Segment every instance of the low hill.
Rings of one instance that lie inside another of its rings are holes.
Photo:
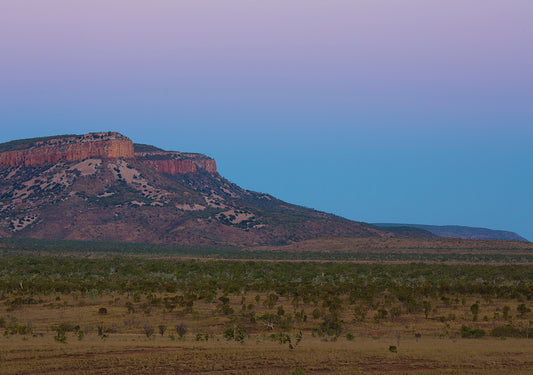
[[[439,237],[448,238],[474,239],[485,240],[498,240],[521,241],[528,241],[528,240],[513,232],[483,228],[451,225],[442,226],[418,224],[402,224],[380,223],[375,223],[376,226],[386,230],[393,230],[393,228],[415,228],[424,230],[432,233]]]

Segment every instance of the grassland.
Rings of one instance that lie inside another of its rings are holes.
[[[415,263],[462,264],[514,264],[533,265],[533,243],[514,241],[446,239],[353,238],[323,238],[300,242],[284,246],[259,246],[243,248],[227,246],[182,246],[159,244],[149,244],[114,242],[59,240],[49,240],[25,238],[0,238],[0,255],[28,255],[92,257],[97,256],[132,256],[152,258],[191,259],[255,260],[288,261],[328,261],[384,263]]]
[[[230,254],[238,254],[239,249],[220,249],[225,259],[210,258],[208,249],[169,249],[157,254],[157,248],[142,254],[142,246],[109,244],[101,246],[117,250],[106,252],[94,244],[35,242],[3,242],[0,262],[0,374],[72,374],[401,374],[533,374],[533,267],[512,257],[502,264],[495,262],[451,262],[447,260],[414,263],[404,259],[396,264],[384,258],[369,262],[330,261],[327,254],[310,248],[315,258],[305,260],[305,253],[296,260],[289,259],[289,251],[253,250],[276,253],[264,260],[228,260]],[[504,251],[477,249],[485,254],[518,253],[529,255],[528,248],[516,249],[512,247]],[[407,250],[431,255],[431,249],[412,249],[412,243]],[[459,246],[448,253],[469,253]],[[391,254],[385,248],[381,255]]]
[[[390,340],[365,338],[354,341],[323,342],[316,338],[306,339],[297,350],[289,351],[275,343],[259,340],[243,344],[225,343],[216,341],[199,343],[192,341],[173,342],[164,338],[146,339],[130,336],[117,336],[104,341],[93,337],[63,345],[53,345],[45,338],[24,341],[14,339],[8,343],[1,342],[3,360],[1,369],[3,374],[27,374],[44,373],[67,374],[270,374],[402,374],[410,373],[427,374],[531,374],[532,364],[531,346],[525,346],[523,340],[509,339],[505,341],[487,340],[452,341],[433,338],[416,341],[412,339],[403,340],[398,353],[392,353],[387,350]]]

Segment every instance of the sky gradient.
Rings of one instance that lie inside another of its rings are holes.
[[[394,222],[468,225],[515,231],[533,241],[533,141],[533,1],[453,0],[442,1],[412,0],[255,1],[251,0],[206,1],[68,0],[19,0],[0,2],[0,142],[29,137],[111,130],[121,132],[135,142],[152,144],[170,150],[202,152],[216,159],[221,175],[247,189],[270,193],[284,200],[366,222]]]

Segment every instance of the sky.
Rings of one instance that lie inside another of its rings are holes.
[[[165,149],[203,153],[216,159],[220,174],[247,189],[269,193],[281,199],[359,221],[475,226],[514,231],[533,241],[533,2],[529,0],[224,0],[90,0],[1,0],[0,9],[0,142],[29,137],[117,130],[138,143],[152,144]]]

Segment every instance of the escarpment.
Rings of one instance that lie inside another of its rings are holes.
[[[174,175],[199,172],[197,170],[204,170],[210,173],[217,173],[216,161],[201,154],[171,152],[157,151],[155,152],[141,152],[135,153],[136,158],[146,164],[149,165],[161,173]]]
[[[76,161],[94,157],[109,158],[134,158],[134,150],[132,141],[126,137],[118,133],[112,132],[105,133],[94,133],[76,136],[65,136],[46,138],[40,138],[10,142],[0,145],[0,167],[23,166],[33,166],[56,163],[62,161]]]
[[[84,135],[71,135],[41,138],[27,139],[0,144],[0,168],[19,166],[37,166],[62,162],[78,161],[90,158],[119,158],[136,159],[153,168],[160,173],[175,175],[197,172],[201,170],[216,174],[216,161],[201,154],[173,152],[168,152],[157,149],[146,152],[135,152],[135,146],[130,139],[116,132],[105,132],[103,133],[92,133]]]

